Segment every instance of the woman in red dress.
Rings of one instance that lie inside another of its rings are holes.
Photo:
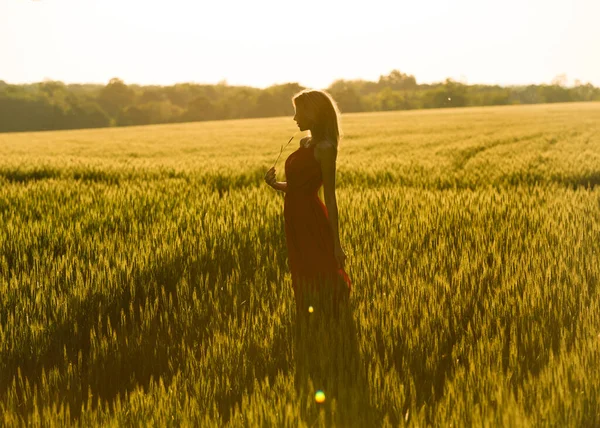
[[[298,149],[289,156],[285,163],[286,182],[276,182],[274,167],[267,171],[264,181],[276,190],[285,192],[284,212],[287,249],[297,313],[302,317],[314,313],[332,313],[337,317],[340,304],[347,303],[351,289],[351,282],[345,270],[346,255],[341,244],[338,223],[338,210],[335,191],[336,160],[340,131],[339,109],[333,99],[326,91],[312,90],[303,90],[292,98],[296,113],[294,119],[301,131],[310,130],[310,137],[303,138]],[[318,197],[318,190],[323,185],[325,203]]]

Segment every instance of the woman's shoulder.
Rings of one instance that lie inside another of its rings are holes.
[[[331,141],[327,139],[324,139],[314,143],[315,149],[316,150],[320,152],[328,152],[335,153],[337,148],[335,144]]]
[[[300,141],[300,147],[310,147],[314,146],[317,150],[334,150],[335,152],[336,147],[334,143],[327,139],[323,139],[318,141],[313,140],[312,137],[303,137]]]
[[[307,147],[309,146],[311,141],[311,137],[305,136],[307,137],[303,137],[300,141],[300,147]]]
[[[315,146],[318,148],[323,149],[334,149],[336,148],[335,144],[331,141],[327,139],[323,139],[323,140],[316,142]]]
[[[321,160],[330,159],[335,162],[337,155],[337,149],[335,145],[331,141],[327,140],[323,140],[315,143],[314,155],[317,160]]]

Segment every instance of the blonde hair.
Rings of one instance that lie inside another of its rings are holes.
[[[302,105],[306,114],[314,122],[313,130],[324,136],[333,143],[337,152],[339,140],[343,137],[340,122],[340,112],[337,104],[330,94],[325,91],[320,90],[304,89],[293,96],[292,101],[295,107]]]

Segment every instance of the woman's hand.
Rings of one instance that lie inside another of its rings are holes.
[[[264,179],[267,184],[272,187],[273,187],[276,181],[276,177],[275,168],[273,167],[271,167],[267,172],[265,175]]]
[[[338,263],[338,268],[342,268],[342,270],[345,266],[345,262],[347,257],[341,246],[336,245],[334,250],[334,254],[336,259]]]

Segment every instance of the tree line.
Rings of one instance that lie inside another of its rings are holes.
[[[46,81],[32,84],[12,85],[0,80],[0,132],[30,131],[108,127],[245,118],[252,118],[293,115],[292,95],[305,88],[296,83],[279,84],[262,89],[245,86],[231,86],[224,82],[212,85],[204,84],[183,83],[170,86],[154,86],[128,85],[118,78],[113,78],[106,85],[90,84],[65,84],[59,81]],[[527,104],[584,101],[600,101],[600,88],[578,82],[567,88],[565,76],[559,76],[550,84],[519,86],[469,85],[450,79],[435,84],[418,84],[414,76],[393,69],[388,75],[381,75],[378,81],[337,79],[326,89],[336,100],[342,112],[359,112],[497,105]]]

